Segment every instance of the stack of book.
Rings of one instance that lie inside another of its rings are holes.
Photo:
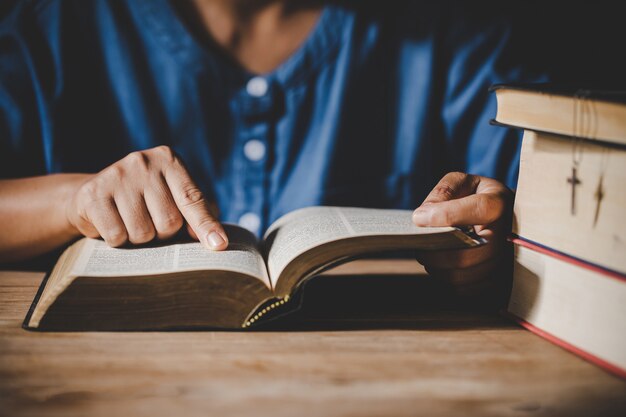
[[[516,191],[512,240],[515,245],[515,260],[512,289],[507,311],[529,330],[622,377],[626,377],[626,93],[559,89],[544,85],[498,85],[491,88],[496,96],[498,109],[494,123],[523,129],[518,187]]]

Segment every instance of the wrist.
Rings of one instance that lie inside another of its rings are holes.
[[[75,202],[76,200],[76,195],[81,186],[96,174],[62,174],[67,177],[59,191],[59,197],[63,203],[61,206],[61,211],[60,215],[63,233],[71,239],[81,236],[82,234],[77,227],[75,220],[79,214],[78,215]]]

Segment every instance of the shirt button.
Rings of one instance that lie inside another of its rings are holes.
[[[239,220],[239,226],[243,227],[256,234],[258,232],[260,225],[260,219],[258,215],[251,212],[249,212],[242,215]]]
[[[245,143],[243,150],[245,155],[249,160],[254,161],[260,161],[265,156],[266,148],[264,143],[256,139],[252,139]]]
[[[260,97],[264,96],[267,92],[268,88],[268,84],[267,80],[262,77],[253,77],[248,81],[246,86],[246,90],[248,94],[254,97]]]

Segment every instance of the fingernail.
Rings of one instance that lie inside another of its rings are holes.
[[[210,232],[207,239],[210,247],[213,249],[217,249],[224,245],[226,241],[225,240],[220,234],[214,231]]]
[[[414,211],[412,215],[412,222],[418,225],[424,224],[428,221],[427,216],[426,210],[421,207],[419,207]]]

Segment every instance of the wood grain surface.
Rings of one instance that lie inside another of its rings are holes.
[[[0,272],[0,416],[206,416],[219,415],[287,417],[300,416],[599,416],[626,415],[626,383],[598,368],[524,330],[493,313],[450,309],[449,305],[433,303],[432,289],[416,278],[398,284],[391,275],[363,281],[356,294],[350,277],[340,275],[372,271],[369,265],[362,269],[345,267],[338,274],[321,280],[311,289],[302,312],[284,326],[253,332],[227,332],[43,333],[24,331],[20,326],[44,274],[37,272]],[[394,267],[382,270],[392,275]]]

